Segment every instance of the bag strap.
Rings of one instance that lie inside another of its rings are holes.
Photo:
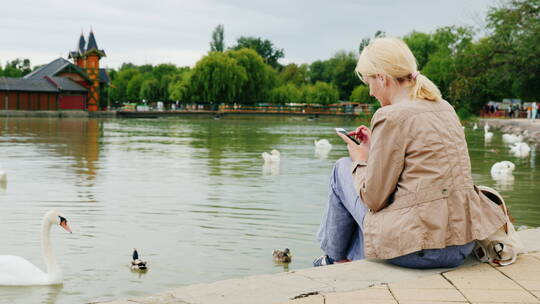
[[[508,234],[509,232],[508,223],[512,223],[511,222],[507,207],[504,200],[500,194],[495,190],[489,187],[483,186],[475,186],[477,185],[473,186],[478,190],[478,192],[485,196],[492,202],[502,209],[504,214],[506,218],[506,221],[504,225],[503,225],[505,233]],[[493,201],[496,199],[497,201]],[[501,203],[496,202],[499,201]]]

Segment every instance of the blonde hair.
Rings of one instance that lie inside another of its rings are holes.
[[[359,57],[355,71],[361,80],[365,83],[364,77],[382,74],[389,76],[401,83],[407,79],[412,83],[409,95],[410,99],[422,99],[432,101],[438,101],[442,99],[441,93],[435,84],[425,76],[421,74],[414,75],[417,70],[417,63],[415,58],[408,46],[401,39],[397,38],[386,37],[384,38],[377,38],[364,48]]]

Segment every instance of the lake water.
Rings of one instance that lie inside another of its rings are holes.
[[[341,118],[331,118],[309,121],[304,117],[262,117],[258,116],[235,118],[227,116],[219,120],[208,117],[190,117],[159,119],[100,119],[0,118],[0,162],[8,173],[8,185],[0,190],[0,254],[12,254],[24,257],[43,269],[40,245],[41,217],[50,208],[59,208],[72,226],[73,235],[53,226],[51,233],[54,250],[64,272],[64,285],[60,287],[0,287],[0,303],[84,303],[147,295],[186,285],[257,274],[266,274],[310,267],[313,259],[322,254],[314,237],[326,204],[329,176],[334,160],[347,155],[346,147],[334,133],[333,127],[352,129],[364,121]],[[522,161],[510,156],[498,132],[490,145],[484,145],[483,132],[466,128],[475,183],[496,187],[506,198],[517,225],[540,226],[539,184],[540,177],[536,152]],[[511,159],[516,165],[514,184],[502,184],[492,180],[489,172],[492,163]],[[149,261],[147,274],[132,273],[128,266],[133,248],[137,248],[141,257]],[[335,146],[326,160],[314,157],[314,139],[327,138]],[[290,247],[294,261],[287,268],[272,261],[271,250]],[[281,153],[280,168],[264,168],[260,152],[278,149]]]

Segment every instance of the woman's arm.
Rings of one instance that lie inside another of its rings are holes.
[[[398,119],[390,119],[385,115],[384,111],[377,111],[373,117],[371,126],[372,130],[370,141],[369,157],[367,161],[361,160],[354,161],[352,170],[353,180],[356,189],[364,202],[370,210],[376,212],[388,206],[390,197],[396,190],[397,183],[403,169],[405,155],[403,131]]]

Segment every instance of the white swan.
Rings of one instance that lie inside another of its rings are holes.
[[[332,146],[329,142],[329,141],[325,139],[320,139],[322,140],[316,140],[314,141],[315,147],[315,156],[319,158],[324,158],[328,157],[329,152],[332,150]]]
[[[510,153],[511,153],[516,157],[524,158],[525,157],[529,156],[531,149],[527,143],[521,142],[516,143],[510,147]]]
[[[42,223],[42,251],[47,269],[47,273],[43,272],[37,267],[25,259],[21,257],[9,255],[0,255],[0,286],[4,285],[16,286],[39,285],[49,285],[62,284],[63,280],[62,272],[54,257],[50,242],[50,229],[53,224],[59,225],[71,233],[70,229],[65,218],[61,216],[59,212],[55,210],[50,210],[44,215]]]
[[[264,152],[262,154],[263,160],[264,158],[265,163],[276,163],[280,162],[280,153],[279,151],[274,149],[270,153]]]
[[[476,123],[474,123],[473,128],[473,130],[477,130],[478,128],[478,124]]]
[[[512,162],[508,161],[500,161],[502,162],[498,162],[493,165],[490,172],[493,179],[499,181],[509,181],[514,179],[512,172],[514,171],[515,167],[515,166]]]
[[[491,132],[489,132],[489,127],[487,123],[486,123],[484,127],[484,134],[485,132],[484,136],[485,142],[489,142],[491,141],[493,137],[493,133]]]
[[[522,142],[523,140],[523,136],[521,135],[507,134],[503,134],[502,137],[503,142],[508,144],[512,144]]]

